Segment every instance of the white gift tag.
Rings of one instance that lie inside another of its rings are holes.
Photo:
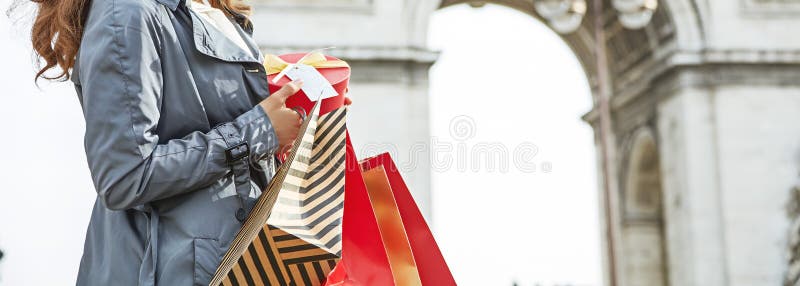
[[[295,64],[286,71],[286,76],[293,80],[302,79],[304,83],[302,89],[311,101],[315,101],[337,96],[338,94],[332,86],[322,74],[312,66],[301,64]]]

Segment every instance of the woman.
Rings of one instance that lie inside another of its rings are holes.
[[[207,285],[221,258],[272,172],[269,162],[276,151],[291,144],[297,135],[300,124],[299,115],[284,106],[285,99],[298,91],[302,83],[294,82],[268,97],[266,74],[261,62],[262,56],[251,37],[252,27],[246,16],[250,8],[238,0],[213,0],[205,6],[181,0],[38,0],[39,11],[32,32],[33,47],[46,63],[37,76],[49,79],[70,79],[74,82],[86,121],[85,147],[89,166],[98,196],[91,216],[77,281],[77,285]],[[64,72],[56,76],[48,76],[44,73],[55,67]]]

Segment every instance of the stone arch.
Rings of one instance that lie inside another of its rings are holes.
[[[702,49],[705,42],[705,31],[703,23],[703,15],[705,12],[704,7],[698,5],[697,1],[689,0],[665,0],[670,10],[669,14],[677,32],[677,41],[679,49],[696,51]]]
[[[611,5],[611,0],[606,1],[604,15],[608,19],[605,26],[610,65],[606,68],[616,75],[613,84],[616,95],[621,87],[633,81],[646,84],[665,70],[652,71],[643,78],[642,73],[652,68],[652,63],[662,63],[667,61],[678,52],[700,50],[704,39],[702,25],[701,8],[692,0],[659,0],[659,6],[649,24],[645,28],[632,30],[623,27],[614,18],[617,13]],[[409,10],[409,16],[415,19],[410,37],[416,45],[424,46],[428,17],[416,17],[412,15],[429,15],[436,10],[459,4],[481,5],[486,4],[497,4],[515,9],[546,23],[548,22],[535,12],[534,0],[443,0],[439,1],[416,1]],[[573,51],[581,64],[593,88],[597,87],[593,28],[591,6],[577,31],[559,35]],[[635,91],[637,95],[644,92],[638,85]],[[587,0],[588,4],[594,0]]]
[[[663,203],[663,195],[658,148],[653,132],[646,128],[636,132],[631,141],[625,174],[621,206],[621,255],[617,258],[619,267],[619,285],[651,285],[655,286],[668,285],[667,256],[664,226]]]
[[[624,28],[614,19],[616,13],[611,4],[611,0],[606,1],[604,15],[608,20],[605,28],[607,36],[606,42],[609,55],[609,66],[605,68],[615,75],[611,84],[614,95],[619,95],[620,100],[625,101],[645,93],[653,81],[673,67],[672,62],[698,58],[693,55],[702,50],[704,41],[703,8],[691,0],[659,0],[659,6],[650,23],[642,29],[632,30]],[[411,0],[404,14],[408,17],[410,26],[408,38],[411,45],[425,48],[429,17],[436,10],[459,4],[498,4],[518,10],[546,23],[544,19],[534,11],[534,0],[441,0],[437,1]],[[598,85],[596,75],[597,68],[595,63],[593,25],[591,20],[593,11],[589,9],[579,28],[571,33],[559,35],[572,50],[583,68],[592,89],[596,91]],[[585,119],[591,123],[596,120],[596,114],[589,113]],[[631,43],[649,43],[646,45],[637,45]],[[682,57],[688,53],[690,57]]]
[[[630,152],[628,157],[627,172],[625,183],[623,212],[624,216],[632,218],[652,218],[659,217],[662,210],[661,206],[660,187],[660,172],[659,159],[656,141],[650,129],[644,129],[636,132],[632,138]]]

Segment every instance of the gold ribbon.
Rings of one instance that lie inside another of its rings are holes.
[[[330,68],[349,67],[347,62],[340,60],[328,60],[322,53],[316,52],[310,54],[306,57],[300,63],[311,66],[318,69],[323,68]],[[264,65],[268,75],[276,74],[281,72],[290,64],[274,54],[266,54]]]

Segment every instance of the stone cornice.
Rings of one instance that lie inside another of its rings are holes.
[[[791,50],[761,50],[729,49],[709,49],[697,51],[684,50],[673,53],[669,59],[669,64],[676,65],[696,65],[700,64],[753,63],[800,64],[800,48]]]
[[[624,74],[615,75],[614,82],[613,104],[623,104],[627,101],[640,95],[652,84],[653,79],[659,77],[673,67],[682,66],[723,65],[750,65],[754,64],[795,65],[800,64],[800,49],[794,50],[700,50],[696,51],[688,50],[675,50],[673,43],[653,52],[653,57],[640,63]]]
[[[417,47],[345,47],[337,46],[337,48],[325,52],[331,55],[348,61],[353,69],[351,82],[368,83],[397,83],[407,85],[413,85],[428,84],[428,71],[438,58],[439,52]],[[299,46],[283,46],[277,47],[261,46],[261,51],[276,54],[292,53],[310,51],[321,47]]]
[[[611,106],[612,112],[623,108],[640,96],[653,96],[664,98],[676,93],[681,89],[692,88],[704,89],[727,85],[764,86],[785,86],[800,87],[800,50],[784,51],[754,51],[719,50],[715,51],[679,51],[665,57],[660,61],[648,63],[648,67],[653,70],[641,74],[633,80],[626,81],[625,87],[616,88],[611,100]],[[597,110],[594,109],[582,116],[583,120],[593,125],[598,118]]]

